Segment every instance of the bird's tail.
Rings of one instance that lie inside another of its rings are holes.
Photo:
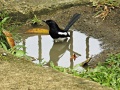
[[[81,14],[75,13],[65,28],[64,31],[68,31],[71,26],[79,19],[80,15]]]

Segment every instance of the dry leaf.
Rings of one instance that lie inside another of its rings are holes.
[[[2,31],[6,37],[12,37],[12,34],[9,32],[5,30]]]
[[[70,58],[70,60],[76,60],[77,57],[74,53]]]
[[[95,18],[100,17],[104,20],[108,14],[109,12],[108,7],[106,6],[104,6],[104,9],[99,15],[95,16]]]
[[[11,48],[13,48],[15,45],[14,39],[11,37],[6,37],[6,39]]]
[[[81,64],[82,67],[88,64],[92,58],[90,58],[92,57],[88,58],[83,62]]]
[[[25,33],[38,34],[49,34],[49,30],[48,29],[40,28],[32,28],[34,29],[27,30]]]
[[[11,48],[15,46],[15,42],[13,38],[11,33],[5,30],[2,31],[5,36],[6,39],[8,43]]]

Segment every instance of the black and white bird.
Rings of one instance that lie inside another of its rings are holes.
[[[60,29],[56,22],[52,20],[45,20],[47,21],[43,20],[43,22],[45,22],[49,27],[49,32],[50,36],[54,39],[55,42],[58,42],[63,41],[67,39],[67,37],[71,37],[70,36],[68,33],[68,31],[73,24],[79,19],[80,15],[81,14],[75,13],[67,25],[64,30]]]

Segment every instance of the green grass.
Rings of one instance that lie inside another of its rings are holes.
[[[117,55],[110,55],[108,59],[105,60],[107,61],[103,62],[105,63],[99,64],[98,65],[96,68],[92,69],[89,68],[88,70],[80,73],[77,71],[69,68],[65,68],[57,66],[53,66],[55,65],[51,62],[51,67],[56,70],[66,73],[76,75],[74,76],[78,76],[92,80],[101,84],[101,85],[113,88],[115,90],[120,90],[120,54],[115,54]]]
[[[103,85],[106,86],[112,87],[114,90],[120,90],[120,54],[115,54],[117,55],[110,55],[110,56],[103,64],[99,64],[95,69],[91,69],[86,72],[80,74],[81,78],[82,77],[88,78],[96,82],[98,82]]]

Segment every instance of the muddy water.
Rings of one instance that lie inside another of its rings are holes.
[[[25,38],[23,38],[23,41],[19,44],[25,45],[26,47],[26,49],[24,49],[28,56],[34,57],[34,58],[33,62],[38,64],[42,62],[46,62],[46,66],[47,65],[49,66],[51,61],[57,66],[67,67],[71,67],[71,68],[77,64],[79,64],[84,61],[88,58],[95,55],[100,53],[102,50],[102,48],[100,46],[100,41],[91,37],[86,36],[85,34],[80,32],[76,30],[70,32],[71,38],[67,38],[69,39],[65,42],[58,43],[54,43],[53,39],[48,35],[40,35],[26,34]],[[78,57],[74,60],[75,59],[70,59],[73,54],[74,54]]]

